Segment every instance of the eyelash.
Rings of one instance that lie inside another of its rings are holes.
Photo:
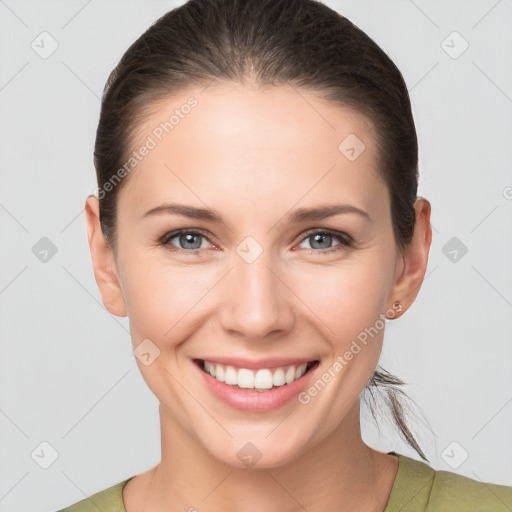
[[[352,246],[353,241],[351,237],[345,233],[324,229],[325,230],[317,229],[306,232],[300,243],[309,238],[317,234],[331,236],[340,242],[337,246],[325,250],[315,249],[304,249],[312,255],[323,255],[332,253]],[[195,249],[189,250],[176,247],[169,243],[170,241],[180,235],[187,234],[198,235],[208,240],[208,238],[205,233],[199,230],[187,229],[181,229],[164,235],[159,241],[160,244],[171,250],[187,254],[198,255],[206,249]]]

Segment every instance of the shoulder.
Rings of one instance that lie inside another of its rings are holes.
[[[510,512],[512,508],[512,487],[508,486],[488,483],[483,482],[451,472],[442,470],[435,470],[423,462],[398,454],[399,460],[399,467],[385,512],[394,512],[400,510],[434,512],[454,511],[483,512]]]
[[[441,510],[441,506],[448,510],[459,504],[467,506],[467,510],[474,512],[486,511],[493,512],[510,512],[512,509],[512,487],[503,485],[488,483],[473,479],[447,471],[437,471],[432,489],[430,502],[432,510]]]
[[[134,477],[130,477],[102,491],[96,493],[57,512],[98,512],[99,509],[103,512],[126,512],[122,497],[122,491],[127,482]]]

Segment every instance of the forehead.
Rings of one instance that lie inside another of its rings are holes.
[[[118,202],[130,200],[131,211],[138,213],[157,202],[176,198],[177,193],[197,204],[199,199],[213,201],[230,197],[231,204],[264,208],[271,197],[275,203],[278,197],[284,207],[289,207],[301,200],[301,207],[311,202],[346,199],[359,202],[357,206],[368,209],[386,206],[386,188],[377,169],[378,159],[372,123],[362,114],[325,100],[313,92],[288,86],[251,87],[239,85],[218,85],[205,88],[190,88],[149,105],[144,119],[136,129],[136,142],[132,148],[137,155],[137,162]]]

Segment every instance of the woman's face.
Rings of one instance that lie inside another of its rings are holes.
[[[384,319],[394,301],[401,298],[397,284],[404,260],[398,255],[392,231],[389,191],[379,176],[377,152],[370,124],[359,114],[324,101],[312,93],[285,86],[264,88],[224,85],[204,89],[190,89],[156,105],[138,129],[137,162],[119,196],[117,206],[117,256],[112,266],[119,285],[99,283],[105,305],[114,315],[128,315],[138,365],[147,384],[159,400],[164,417],[219,460],[241,467],[250,459],[268,467],[284,464],[342,429],[358,428],[355,413],[359,396],[377,366],[382,347]],[[202,369],[201,361],[218,363],[216,379]],[[299,365],[316,361],[313,368],[293,383]],[[249,387],[272,387],[261,392]]]

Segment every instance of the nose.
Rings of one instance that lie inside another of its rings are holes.
[[[248,340],[263,341],[281,335],[292,329],[295,319],[293,304],[295,297],[286,280],[286,271],[279,265],[268,251],[263,251],[253,262],[237,255],[234,259],[233,267],[224,280],[221,291],[224,295],[220,315],[222,325],[226,332]]]

